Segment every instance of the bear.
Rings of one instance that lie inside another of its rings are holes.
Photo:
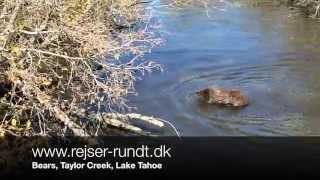
[[[198,95],[206,102],[210,104],[216,104],[229,106],[238,107],[244,107],[248,105],[249,105],[249,100],[241,91],[237,90],[227,90],[220,88],[206,88],[195,93]]]

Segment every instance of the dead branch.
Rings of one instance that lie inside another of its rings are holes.
[[[1,102],[8,107],[7,112],[6,122],[14,119],[20,122],[21,126],[25,127],[25,123],[32,119],[32,132],[41,134],[56,133],[65,133],[60,130],[68,127],[76,136],[86,136],[96,134],[89,130],[96,128],[91,127],[101,122],[108,125],[133,131],[143,135],[142,129],[131,125],[124,119],[127,115],[119,118],[108,118],[104,122],[94,118],[93,122],[83,122],[79,124],[79,119],[85,119],[90,115],[94,115],[105,112],[128,112],[131,108],[126,97],[131,94],[135,94],[135,82],[138,76],[157,70],[161,70],[162,66],[154,62],[143,59],[144,54],[149,52],[152,48],[162,44],[161,38],[157,36],[155,24],[149,22],[152,16],[148,10],[142,6],[137,6],[143,2],[135,0],[52,0],[16,0],[14,1],[5,1],[2,5],[0,15],[1,20],[0,29],[0,57],[2,62],[10,63],[6,68],[1,68],[0,79],[12,82],[14,88],[4,95]],[[149,118],[142,116],[136,117],[132,113],[129,117],[140,118],[144,121],[162,127],[163,123],[157,119]],[[130,28],[123,32],[113,26],[115,21],[121,25],[139,24],[136,29]],[[133,57],[130,63],[121,61],[124,55]]]
[[[55,117],[60,120],[60,121],[64,123],[64,125],[70,129],[75,134],[73,135],[80,136],[89,136],[89,134],[82,128],[70,119],[60,108],[56,107],[52,107],[53,112],[55,113]]]
[[[147,123],[160,127],[163,127],[164,125],[163,121],[161,119],[157,118],[150,117],[135,113],[124,114],[116,113],[107,113],[103,115],[105,116],[114,119],[131,119],[140,120]]]

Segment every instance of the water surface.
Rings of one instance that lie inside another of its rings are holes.
[[[165,65],[165,73],[153,73],[137,83],[138,96],[132,98],[132,104],[138,107],[138,112],[163,118],[173,123],[183,136],[274,135],[320,135],[320,35],[320,22],[308,18],[301,14],[296,13],[283,6],[275,6],[265,5],[256,7],[246,6],[226,6],[224,11],[212,9],[208,17],[202,8],[189,8],[179,11],[167,8],[155,3],[155,14],[160,21],[165,32],[163,36],[166,41],[164,46],[156,49],[147,57]],[[210,86],[236,89],[240,89],[249,96],[251,103],[248,107],[239,110],[208,105],[200,101],[195,94],[196,91]],[[171,131],[162,131],[161,135],[171,135]]]

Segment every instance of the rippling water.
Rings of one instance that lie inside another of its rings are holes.
[[[286,7],[265,5],[256,7],[244,6],[226,6],[223,11],[215,9],[209,10],[209,17],[202,8],[190,8],[178,11],[154,4],[154,10],[163,27],[166,45],[153,51],[147,58],[152,58],[165,65],[165,73],[153,73],[137,83],[138,96],[131,99],[132,104],[138,107],[138,112],[161,117],[173,123],[184,136],[248,135],[320,135],[320,22],[308,18],[301,14],[290,11]],[[198,90],[209,86],[229,88],[242,90],[249,96],[251,103],[248,107],[241,109],[223,108],[202,103],[194,93]],[[172,135],[171,130],[165,130],[159,134],[166,135]]]

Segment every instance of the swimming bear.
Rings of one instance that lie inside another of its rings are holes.
[[[249,99],[238,90],[227,90],[219,88],[206,88],[206,89],[196,92],[196,94],[202,97],[206,102],[210,104],[214,104],[227,105],[235,107],[243,107],[248,105],[249,103]]]

